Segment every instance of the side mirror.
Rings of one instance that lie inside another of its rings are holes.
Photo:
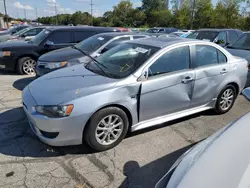
[[[218,40],[214,43],[219,44],[225,44],[225,41],[223,40]]]
[[[245,98],[249,101],[250,101],[250,88],[247,88],[243,90],[242,93]]]
[[[147,80],[148,76],[148,70],[144,70],[141,75],[137,80],[138,81],[142,81]]]
[[[103,48],[100,53],[102,54],[109,50],[108,48]]]
[[[51,41],[46,41],[44,45],[45,47],[49,47],[54,45],[55,44]]]

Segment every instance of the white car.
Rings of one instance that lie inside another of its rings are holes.
[[[174,164],[164,176],[156,185],[155,188],[250,188],[250,150],[248,147],[250,142],[250,138],[249,134],[250,130],[249,124],[250,120],[250,113],[249,113],[232,122],[228,125],[184,153]],[[250,101],[250,87],[242,92],[245,97]]]

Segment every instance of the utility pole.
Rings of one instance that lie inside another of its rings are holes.
[[[36,17],[36,21],[38,21],[38,16],[37,7],[35,5],[35,11]]]
[[[58,24],[57,11],[57,5],[55,0],[55,20],[56,24],[55,22],[56,26]]]
[[[192,10],[191,15],[190,28],[192,31],[193,27],[193,22],[194,16],[195,2],[196,4],[195,0],[193,0]]]
[[[91,17],[91,26],[93,26],[93,4],[92,0],[91,1],[90,5]]]
[[[6,19],[7,29],[9,27],[8,24],[8,18],[7,11],[6,4],[5,0],[3,0],[4,4],[5,17]]]
[[[25,21],[27,21],[26,12],[26,8],[24,6],[24,13]]]

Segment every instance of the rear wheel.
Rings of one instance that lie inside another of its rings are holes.
[[[232,108],[236,98],[236,90],[234,86],[232,85],[228,85],[222,90],[217,99],[216,107],[215,110],[218,114],[222,114],[227,112]]]
[[[22,57],[24,58],[20,58],[18,61],[17,68],[18,73],[24,75],[35,75],[35,71],[36,61],[30,57]]]
[[[102,151],[110,149],[114,147],[120,143],[127,133],[129,124],[128,119],[128,118],[125,112],[119,108],[115,107],[109,107],[99,111],[92,116],[85,130],[83,135],[85,140],[88,144],[89,146],[98,151]]]

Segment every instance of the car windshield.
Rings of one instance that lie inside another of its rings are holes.
[[[93,36],[89,38],[88,38],[77,44],[75,46],[83,51],[90,53],[95,52],[97,50],[111,39],[113,38],[111,36],[99,35],[95,35],[97,36]]]
[[[145,32],[150,33],[158,33],[159,31],[159,29],[149,29]]]
[[[49,35],[50,31],[45,29],[37,35],[31,40],[29,41],[32,43],[38,45]]]
[[[15,36],[19,36],[26,32],[27,31],[31,29],[32,28],[27,28],[23,29],[12,35]]]
[[[129,43],[123,43],[113,48],[97,58],[98,62],[103,66],[100,66],[93,61],[89,62],[86,66],[86,68],[95,73],[100,74],[107,73],[104,75],[114,78],[118,79],[127,77],[133,73],[146,61],[156,52],[161,48],[145,45]],[[101,71],[99,70],[102,69]]]
[[[218,36],[219,32],[215,31],[197,31],[190,34],[190,35],[185,38],[189,38],[203,40],[207,40],[211,42],[213,42],[216,37]]]
[[[250,50],[250,33],[245,33],[243,34],[234,42],[230,45],[227,47],[231,48],[240,49]]]

